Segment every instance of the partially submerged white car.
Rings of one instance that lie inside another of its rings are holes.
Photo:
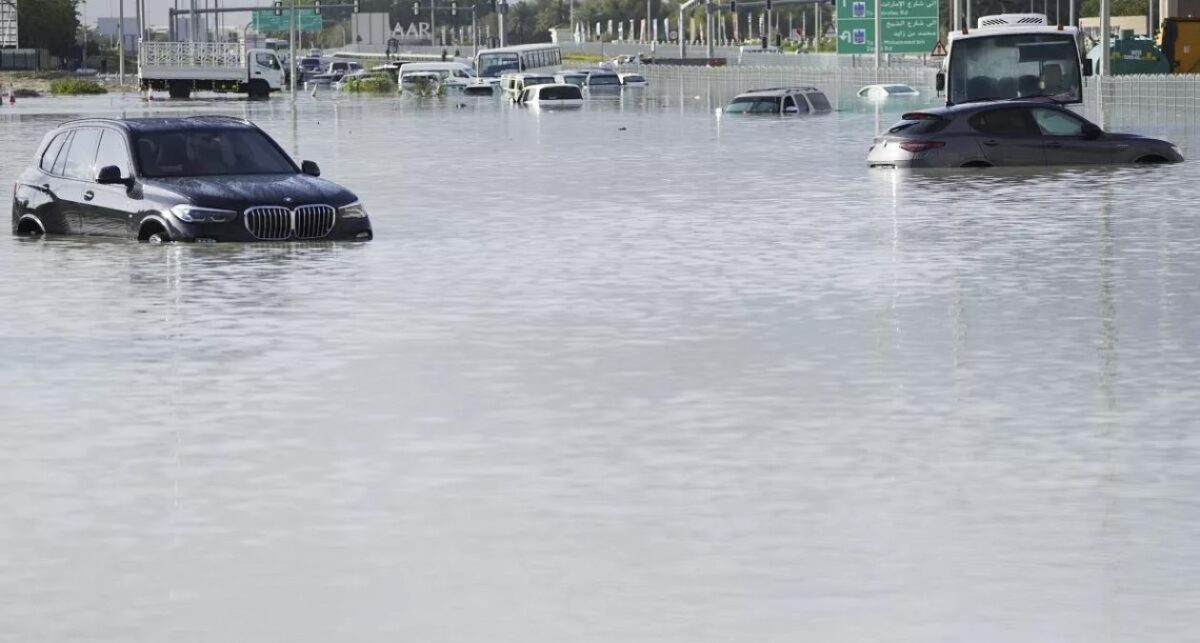
[[[878,84],[865,86],[858,91],[857,95],[862,98],[869,100],[886,100],[890,98],[912,97],[918,96],[920,92],[911,86],[904,84]]]
[[[515,102],[522,105],[541,107],[580,107],[583,102],[582,90],[577,85],[562,83],[534,85],[527,87],[516,97]]]
[[[627,87],[644,87],[648,86],[648,81],[643,75],[635,73],[621,73],[619,76],[622,86]]]

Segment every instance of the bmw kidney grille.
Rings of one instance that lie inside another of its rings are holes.
[[[325,237],[333,230],[336,220],[336,209],[328,205],[306,205],[291,209],[280,206],[259,206],[246,209],[243,218],[247,229],[256,239],[281,241],[290,239],[305,240],[319,239]]]

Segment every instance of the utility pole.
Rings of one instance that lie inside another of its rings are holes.
[[[1100,0],[1100,68],[1099,72],[1103,80],[1106,81],[1111,69],[1110,50],[1111,30],[1110,18],[1111,8],[1111,0]]]
[[[431,45],[436,46],[437,44],[436,19],[436,4],[435,0],[430,0],[430,9],[431,21],[430,25],[431,39]]]
[[[882,65],[882,42],[883,36],[882,29],[881,0],[875,0],[874,5],[874,56],[875,68],[878,72]]]
[[[291,7],[289,25],[289,58],[288,65],[294,67],[296,39],[296,0],[292,0]],[[290,89],[291,102],[295,104],[296,94],[296,74],[294,69],[289,69]]]
[[[118,0],[119,10],[118,38],[119,74],[119,84],[124,86],[125,78],[125,53],[124,30],[124,0]],[[86,57],[86,49],[84,53]]]
[[[497,17],[499,36],[499,43],[500,47],[506,47],[506,36],[505,19],[508,9],[508,3],[504,0],[502,0],[498,6],[498,13]]]
[[[711,60],[715,56],[713,42],[713,29],[712,2],[706,2],[705,9],[706,29],[705,33],[706,57]]]
[[[647,0],[646,5],[646,21],[643,28],[643,41],[649,41],[651,37],[652,13],[651,0]]]

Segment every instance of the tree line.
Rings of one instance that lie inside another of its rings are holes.
[[[22,0],[17,3],[18,29],[18,45],[23,48],[47,49],[53,56],[66,57],[72,55],[79,27],[79,0]]]

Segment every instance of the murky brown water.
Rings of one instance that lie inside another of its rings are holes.
[[[302,101],[294,122],[286,103],[155,104],[154,110],[243,113],[364,197],[378,238],[366,245],[149,246],[117,241],[0,239],[0,631],[19,641],[713,641],[1191,641],[1200,625],[1200,441],[1195,430],[1200,416],[1200,230],[1195,166],[918,175],[868,171],[862,162],[876,116],[864,107],[809,121],[718,120],[677,92],[650,93],[567,112],[531,112],[488,102]],[[107,97],[21,104],[0,114],[0,201],[46,128],[66,116],[142,107]],[[1197,140],[1182,138],[1185,154],[1200,154]]]

